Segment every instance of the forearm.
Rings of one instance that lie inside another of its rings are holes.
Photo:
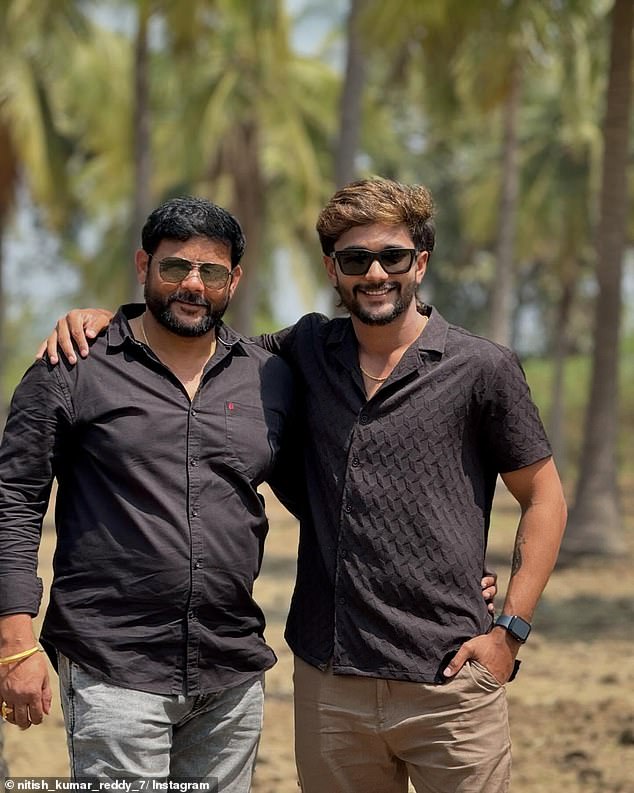
[[[502,475],[505,484],[520,505],[522,512],[515,543],[510,580],[502,612],[507,615],[517,615],[530,623],[537,604],[555,564],[566,521],[566,506],[558,474],[551,457],[525,467]],[[514,660],[522,644],[503,627],[494,627],[488,634],[478,636],[464,643],[443,673],[449,677],[454,676],[469,658],[478,660],[502,683],[508,681],[512,673]]]
[[[534,611],[555,565],[566,522],[567,510],[560,483],[553,464],[550,460],[539,475],[539,486],[526,495],[514,488],[515,483],[511,478],[510,487],[520,502],[522,513],[516,536],[509,583],[503,609],[504,614],[516,614],[531,622]]]

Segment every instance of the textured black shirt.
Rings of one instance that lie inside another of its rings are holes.
[[[357,341],[349,318],[329,320],[319,314],[306,315],[293,327],[260,341],[286,358],[295,374],[302,404],[305,477],[310,507],[301,524],[298,574],[285,636],[293,651],[312,665],[323,666],[330,662],[335,673],[431,682],[437,679],[443,657],[469,638],[490,630],[491,618],[480,590],[494,489],[498,474],[518,469],[550,456],[551,450],[517,358],[511,351],[448,323],[433,309],[428,324],[376,394],[367,401],[358,361]]]
[[[221,324],[216,351],[206,367],[192,402],[178,379],[144,345],[132,337],[127,318],[139,309],[125,308],[92,346],[90,356],[73,367],[36,362],[27,372],[15,393],[0,452],[0,614],[38,613],[42,589],[36,573],[41,526],[54,476],[58,483],[56,510],[57,543],[50,603],[42,631],[43,640],[101,678],[122,686],[165,694],[211,692],[240,683],[272,666],[276,658],[263,639],[264,618],[252,595],[268,527],[263,501],[255,488],[271,475],[292,400],[292,379],[286,364]]]

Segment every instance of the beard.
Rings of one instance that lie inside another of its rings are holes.
[[[357,297],[360,286],[353,287],[352,290],[344,290],[338,282],[335,287],[340,299],[340,304],[353,316],[360,320],[363,324],[374,326],[384,326],[391,323],[406,311],[415,297],[418,285],[414,282],[404,284],[387,282],[381,287],[396,287],[396,296],[390,310],[386,313],[379,313],[375,310],[363,308]]]
[[[160,297],[153,292],[146,281],[144,289],[144,298],[148,309],[156,320],[164,327],[179,336],[194,337],[203,336],[216,327],[225,313],[229,300],[228,295],[222,303],[214,304],[204,298],[200,294],[192,293],[183,289],[179,289],[167,298]],[[199,319],[191,322],[184,322],[175,317],[171,310],[171,305],[176,301],[182,301],[194,305],[206,307],[207,313]]]

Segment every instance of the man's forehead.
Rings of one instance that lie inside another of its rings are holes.
[[[391,225],[379,223],[357,226],[349,229],[338,238],[335,248],[352,247],[358,246],[371,249],[391,246],[414,247],[411,235],[405,224]]]
[[[230,245],[226,242],[222,240],[196,236],[187,240],[163,239],[158,246],[156,253],[160,256],[179,256],[197,261],[206,261],[222,259],[230,259],[231,251]]]

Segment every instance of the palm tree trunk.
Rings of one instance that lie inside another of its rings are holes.
[[[133,265],[134,255],[139,245],[140,232],[145,220],[151,209],[151,193],[150,189],[151,169],[151,146],[150,123],[148,59],[148,22],[151,14],[147,0],[139,3],[138,16],[138,24],[134,55],[134,97],[133,142],[134,185],[132,220],[130,235],[130,257],[127,263],[129,275],[128,288],[129,298],[133,301],[142,299],[142,290],[136,279],[136,271]]]
[[[233,132],[233,144],[231,170],[233,176],[234,196],[232,210],[242,225],[247,241],[247,246],[243,262],[244,277],[241,281],[232,301],[230,314],[232,323],[239,332],[248,335],[253,333],[261,288],[261,263],[264,259],[262,247],[262,221],[265,211],[265,201],[264,180],[260,159],[259,130],[255,119],[240,124]]]
[[[6,124],[0,121],[0,428],[4,427],[6,412],[8,406],[5,402],[2,387],[6,361],[6,341],[5,337],[6,329],[4,281],[4,245],[4,234],[13,203],[18,178],[17,159],[9,129]]]
[[[604,151],[599,224],[597,234],[597,278],[599,290],[595,310],[594,346],[590,397],[587,409],[581,467],[575,494],[575,502],[562,548],[563,561],[583,555],[605,555],[621,553],[624,549],[623,520],[617,477],[618,377],[621,309],[621,286],[627,219],[627,177],[629,124],[632,84],[632,35],[634,11],[631,0],[615,0],[611,24],[610,64],[603,136]]]
[[[566,440],[564,428],[564,415],[565,411],[564,392],[564,380],[566,363],[569,352],[569,335],[570,319],[575,290],[575,283],[570,276],[573,271],[569,266],[562,277],[561,292],[557,307],[557,313],[554,330],[553,353],[553,379],[551,393],[551,406],[549,420],[549,434],[554,456],[561,470],[565,470],[566,456]]]
[[[502,183],[497,241],[495,270],[491,298],[490,337],[497,342],[510,347],[512,336],[512,329],[515,244],[519,187],[519,166],[518,119],[521,100],[522,72],[520,60],[516,59],[511,71],[509,91],[504,106],[504,133]]]
[[[339,136],[335,156],[335,181],[338,188],[354,180],[356,172],[356,159],[359,148],[360,133],[362,122],[362,103],[366,72],[366,66],[359,26],[360,17],[366,0],[350,0],[347,24],[347,50],[344,80],[341,96],[339,117],[340,123]]]

